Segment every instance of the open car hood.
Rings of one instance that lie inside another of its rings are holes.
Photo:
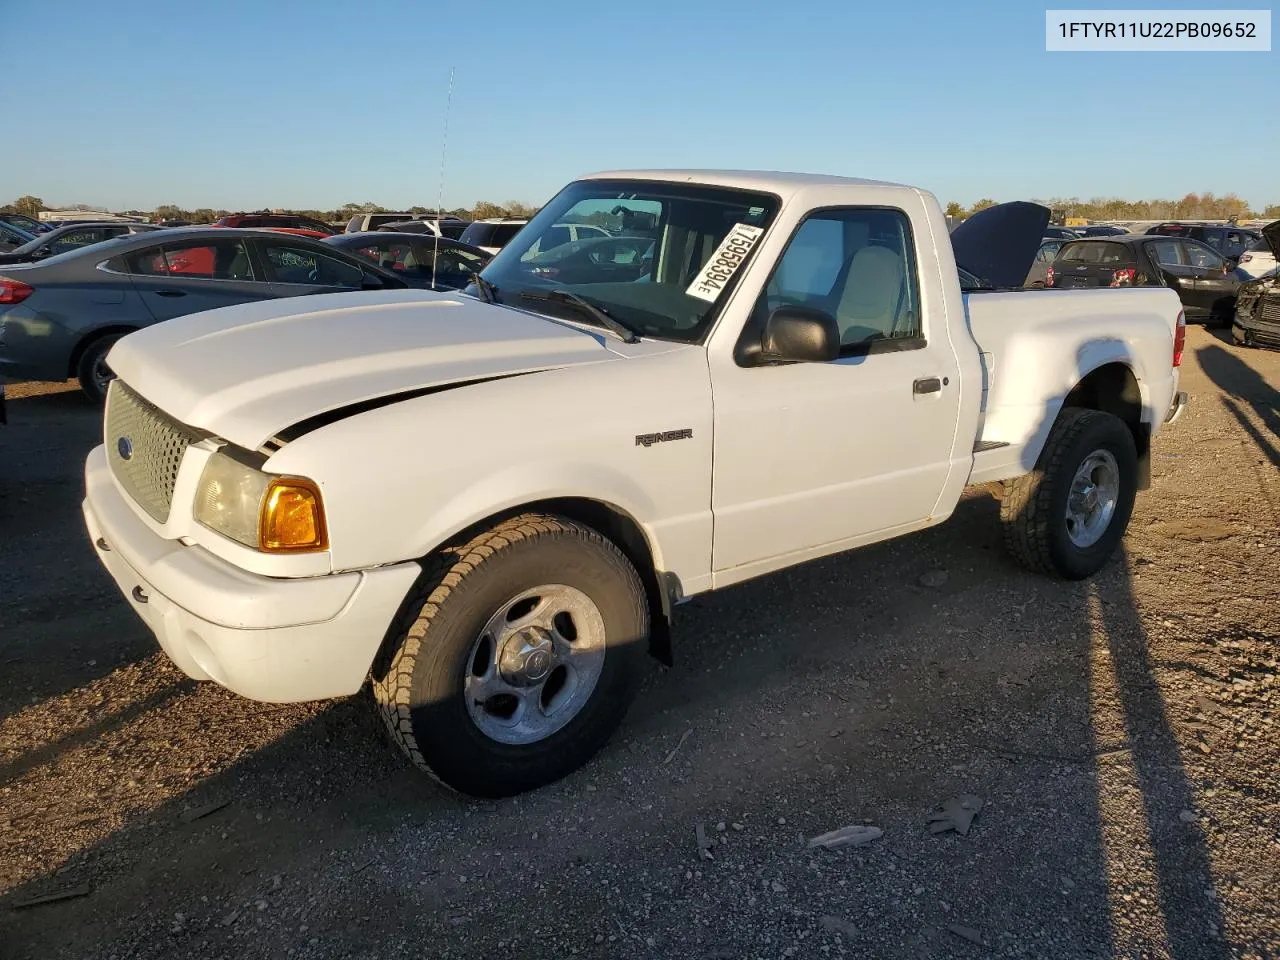
[[[1269,247],[1273,255],[1280,261],[1280,219],[1262,227],[1261,232]]]
[[[1001,288],[1022,286],[1033,263],[1051,215],[1049,207],[1025,201],[1012,201],[984,209],[965,220],[950,235],[956,261],[960,267],[994,287]]]

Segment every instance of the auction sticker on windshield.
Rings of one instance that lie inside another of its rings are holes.
[[[761,227],[737,223],[730,230],[723,241],[700,271],[697,277],[685,292],[691,296],[714,303],[745,260],[765,230]]]

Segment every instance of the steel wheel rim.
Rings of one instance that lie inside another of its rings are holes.
[[[598,607],[585,593],[564,584],[548,584],[525,590],[500,605],[473,642],[464,670],[464,697],[469,717],[484,736],[506,745],[526,745],[546,740],[577,716],[591,697],[602,673],[606,651],[604,622]]]
[[[1077,547],[1086,548],[1094,545],[1101,539],[1110,525],[1119,500],[1120,476],[1117,460],[1109,450],[1097,449],[1082,460],[1074,475],[1068,496],[1065,517],[1066,530],[1071,541]]]

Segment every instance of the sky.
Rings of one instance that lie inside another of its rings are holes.
[[[1178,198],[1189,192],[1237,193],[1258,209],[1280,200],[1275,161],[1280,129],[1268,104],[1280,78],[1279,53],[1046,53],[1044,5],[1022,2],[862,2],[858,0],[577,2],[573,0],[444,4],[420,0],[381,4],[334,0],[223,0],[207,3],[0,0],[5,130],[0,157],[0,203],[30,193],[52,204],[86,203],[148,210],[166,202],[189,208],[329,208],[370,201],[391,208],[437,205],[442,191],[446,209],[484,200],[541,204],[576,175],[603,169],[695,167],[785,170],[887,179],[931,189],[943,202],[1061,197]],[[1166,8],[1208,8],[1212,5],[1162,2]]]

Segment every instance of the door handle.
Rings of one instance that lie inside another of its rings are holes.
[[[166,297],[181,297],[186,295],[186,291],[171,289],[162,289],[156,291],[156,295]]]
[[[940,392],[944,384],[949,381],[945,378],[929,377],[915,380],[913,384],[913,395],[917,396],[922,395]]]

